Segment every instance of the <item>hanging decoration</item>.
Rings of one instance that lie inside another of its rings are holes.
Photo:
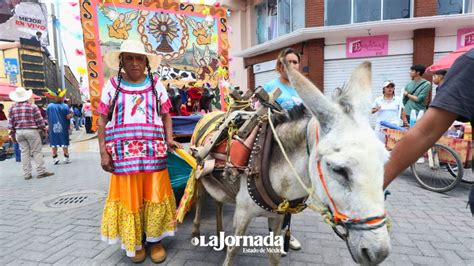
[[[86,69],[83,67],[78,67],[76,71],[81,75],[85,75],[86,73]]]
[[[75,54],[78,56],[84,56],[84,51],[81,49],[75,49]]]

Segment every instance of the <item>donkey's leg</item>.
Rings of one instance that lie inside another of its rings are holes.
[[[281,229],[283,222],[283,217],[285,216],[280,215],[277,217],[269,217],[268,220],[268,225],[274,234],[274,236],[280,236],[281,234]],[[279,265],[281,256],[281,252],[268,252],[268,254],[270,261],[271,265]],[[279,247],[274,247],[275,249]]]
[[[237,205],[236,208],[235,212],[234,217],[235,236],[243,236],[250,222],[252,217],[250,217],[246,209],[241,206]],[[239,247],[237,246],[229,246],[228,245],[227,250],[226,258],[223,265],[228,266],[232,265],[233,260],[235,256],[239,249]]]
[[[198,180],[196,185],[197,185],[196,191],[195,206],[196,210],[195,211],[195,217],[193,223],[192,237],[199,237],[200,235],[200,224],[201,218],[202,202],[205,190],[200,180]]]
[[[218,236],[220,232],[223,231],[222,215],[223,209],[223,203],[218,201],[216,201],[216,232]]]

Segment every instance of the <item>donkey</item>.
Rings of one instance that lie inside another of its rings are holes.
[[[343,238],[355,262],[363,264],[379,264],[389,255],[391,247],[389,235],[384,219],[372,227],[378,218],[384,217],[383,174],[383,166],[388,157],[388,153],[375,135],[369,124],[371,80],[371,63],[365,61],[354,70],[347,86],[336,94],[331,102],[323,95],[320,90],[301,74],[283,62],[291,84],[296,89],[306,108],[306,113],[295,117],[294,111],[285,114],[283,121],[277,122],[276,133],[280,138],[285,151],[305,185],[311,188],[332,213],[344,217],[337,223],[348,229]],[[229,199],[223,191],[204,176],[200,178],[198,196],[203,195],[203,188],[218,202],[217,215],[217,230],[222,232],[222,204],[235,202],[234,227],[236,236],[243,236],[250,221],[255,217],[268,217],[268,224],[276,236],[280,234],[283,216],[266,211],[254,202],[248,192],[246,178],[243,174],[239,176],[240,189],[235,199]],[[270,179],[272,187],[280,197],[291,200],[307,196],[307,192],[295,178],[278,145],[274,141],[270,163]],[[194,221],[193,235],[199,235],[200,214],[202,206],[201,200],[197,198],[196,215]],[[236,246],[228,246],[224,265],[231,265],[238,250]],[[271,265],[278,265],[280,258],[279,253],[268,253]]]

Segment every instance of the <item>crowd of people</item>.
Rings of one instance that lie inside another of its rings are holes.
[[[41,178],[52,175],[54,173],[46,171],[41,150],[43,144],[49,144],[51,148],[53,164],[58,165],[60,161],[58,154],[58,148],[62,148],[63,152],[63,163],[70,163],[71,161],[69,154],[70,136],[74,125],[76,130],[80,130],[80,127],[85,127],[87,133],[94,133],[92,129],[92,111],[89,100],[82,105],[73,105],[64,97],[59,97],[56,95],[48,95],[48,98],[54,100],[46,105],[42,103],[35,104],[33,99],[31,90],[27,90],[22,87],[18,87],[15,91],[10,92],[9,97],[14,103],[10,108],[7,116],[4,111],[4,105],[0,103],[0,121],[7,121],[12,141],[19,146],[19,153],[17,161],[21,161],[23,169],[23,176],[27,180],[32,178],[32,157],[36,167],[37,177]]]
[[[146,52],[142,43],[134,41],[124,41],[119,50],[108,51],[103,59],[109,68],[115,70],[117,74],[109,79],[102,91],[99,108],[98,134],[101,168],[111,174],[109,190],[101,221],[101,235],[103,240],[112,243],[120,242],[128,257],[135,263],[143,262],[147,256],[145,246],[149,246],[150,257],[155,264],[166,260],[166,251],[161,240],[174,234],[176,230],[176,204],[166,163],[168,150],[183,148],[181,144],[173,140],[171,113],[179,114],[183,111],[196,111],[206,90],[191,84],[189,89],[166,88],[153,73],[160,64],[160,57]],[[432,83],[423,78],[426,67],[419,65],[412,65],[410,75],[412,80],[404,88],[402,98],[395,95],[395,83],[391,81],[384,82],[381,96],[376,98],[372,107],[372,113],[377,115],[376,132],[380,132],[385,127],[407,127],[411,119],[422,111],[427,113],[408,133],[392,152],[391,157],[385,168],[385,188],[404,169],[412,163],[442,135],[455,119],[474,121],[474,96],[469,88],[473,88],[474,48],[458,60],[449,72],[445,70],[434,72],[433,83],[438,86],[437,95],[432,101]],[[72,119],[76,131],[85,126],[87,133],[92,133],[92,110],[89,101],[81,105],[67,105],[64,98],[58,97],[44,109],[29,102],[32,92],[20,87],[9,96],[15,102],[8,114],[9,126],[13,139],[19,143],[22,156],[23,175],[26,180],[32,178],[32,157],[37,169],[38,178],[54,175],[45,169],[41,148],[41,134],[48,133],[54,165],[60,163],[58,149],[62,147],[65,164],[71,162],[68,147]],[[265,84],[264,88],[268,93],[279,87],[282,93],[276,101],[283,109],[288,110],[303,103],[287,77],[281,62],[285,60],[296,70],[300,70],[300,55],[290,47],[280,52],[276,67],[279,77]],[[289,235],[284,245],[294,250],[301,249],[301,243],[293,236]],[[283,227],[288,229],[292,218],[288,213],[284,220]],[[0,104],[0,120],[7,118]],[[179,99],[177,106],[173,101]]]
[[[385,135],[383,131],[386,128],[391,128],[405,130],[410,126],[413,126],[413,121],[422,116],[429,106],[436,93],[441,86],[448,71],[446,70],[438,70],[433,73],[432,82],[423,78],[426,68],[424,65],[413,65],[410,70],[411,81],[405,85],[401,98],[395,94],[395,83],[390,80],[385,81],[382,87],[382,96],[377,97],[373,102],[371,112],[376,115],[375,131],[379,139],[385,143]],[[436,91],[432,89],[434,84],[436,87]],[[409,116],[414,114],[414,118]]]
[[[170,112],[171,116],[188,116],[194,113],[199,112],[203,112],[207,113],[212,111],[212,107],[211,102],[215,97],[212,89],[210,83],[204,83],[200,82],[190,81],[187,85],[183,85],[182,87],[169,83],[166,88],[168,94],[172,105]]]

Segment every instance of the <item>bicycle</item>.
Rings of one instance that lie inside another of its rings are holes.
[[[471,141],[456,140],[443,137],[426,152],[423,155],[418,161],[410,166],[410,169],[419,184],[425,189],[436,192],[446,192],[452,190],[462,181],[470,184],[474,184],[474,179],[473,175],[464,175],[464,170],[470,167],[470,161]],[[385,129],[386,141],[386,149],[391,150],[395,145],[405,134],[405,132],[391,129]]]
[[[428,190],[436,192],[446,192],[451,190],[461,182],[464,173],[462,161],[458,153],[448,146],[436,143],[433,147],[428,150],[416,163],[412,164],[410,168],[413,174],[422,187]]]

